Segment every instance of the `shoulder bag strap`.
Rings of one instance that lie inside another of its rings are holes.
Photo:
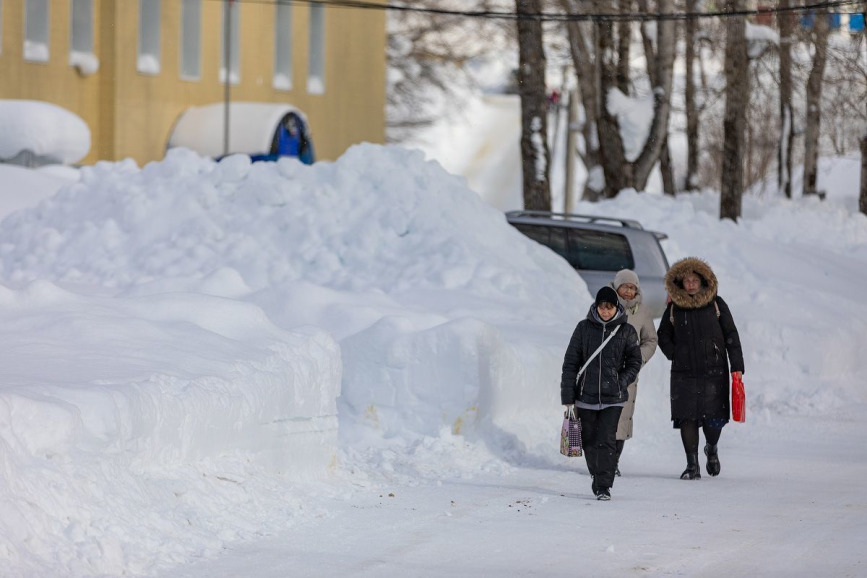
[[[576,383],[587,367],[590,363],[602,350],[605,346],[615,335],[619,329],[623,325],[621,324],[616,327],[609,336],[602,343],[587,360],[578,373],[576,377]]]

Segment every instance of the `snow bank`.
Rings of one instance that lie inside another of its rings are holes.
[[[0,384],[0,457],[0,553],[14,568],[55,559],[74,574],[143,571],[154,565],[152,546],[172,540],[183,542],[168,554],[180,558],[214,544],[213,527],[226,515],[218,510],[227,505],[253,523],[263,506],[254,499],[238,501],[236,485],[253,472],[279,474],[286,480],[320,479],[337,458],[337,404],[341,366],[338,346],[323,332],[289,333],[274,327],[257,307],[229,299],[181,293],[124,299],[79,296],[39,280],[18,291],[0,288],[0,348],[15,360],[4,364],[4,377]]]
[[[0,551],[15,575],[152,574],[193,557],[210,555],[232,541],[253,539],[310,516],[308,496],[346,489],[369,479],[405,482],[507,470],[512,463],[558,467],[559,368],[570,333],[592,302],[584,284],[562,259],[517,233],[459,179],[405,148],[356,146],[336,162],[307,166],[293,159],[254,164],[239,155],[216,164],[185,149],[172,150],[164,161],[140,169],[129,161],[82,168],[80,178],[37,206],[12,213],[0,225],[0,345],[6,352],[0,402]],[[770,423],[784,414],[829,415],[866,400],[860,378],[867,368],[856,347],[867,338],[867,309],[853,289],[867,283],[867,219],[834,203],[747,196],[741,222],[718,221],[718,193],[665,196],[624,192],[614,200],[578,206],[578,212],[633,218],[670,236],[664,244],[670,260],[694,254],[709,261],[739,325],[746,355],[749,422]],[[668,362],[658,353],[641,372],[633,452],[677,442],[668,419]]]
[[[55,159],[59,162],[69,164],[78,162],[88,154],[91,144],[90,130],[84,121],[77,115],[59,106],[45,102],[18,100],[0,100],[0,159],[10,159],[25,151],[29,151],[38,156]]]
[[[0,164],[0,182],[4,183],[0,189],[0,219],[13,212],[23,208],[33,207],[43,200],[53,195],[62,187],[74,181],[70,174],[61,175],[57,170],[57,165],[50,165],[51,169],[35,171],[24,167]],[[64,167],[69,171],[76,171],[69,167]]]

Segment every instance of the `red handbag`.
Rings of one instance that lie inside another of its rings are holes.
[[[741,374],[738,372],[732,372],[732,387],[731,391],[732,397],[732,417],[735,422],[745,422],[745,393],[744,386]]]

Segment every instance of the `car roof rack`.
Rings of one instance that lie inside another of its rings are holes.
[[[615,223],[627,228],[638,229],[643,229],[642,225],[637,221],[629,219],[624,219],[594,215],[589,215],[569,213],[544,211],[538,210],[523,210],[519,211],[511,211],[506,213],[506,216],[511,218],[522,217],[540,217],[558,219],[569,221],[578,221],[586,223]]]

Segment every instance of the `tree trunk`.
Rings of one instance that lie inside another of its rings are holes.
[[[625,94],[630,94],[630,54],[632,23],[625,20],[617,23],[617,35],[618,51],[617,72],[616,76],[617,82],[617,87]],[[619,0],[619,10],[621,14],[628,15],[632,10],[633,3],[632,0]]]
[[[622,189],[635,186],[632,172],[633,166],[626,158],[617,118],[610,113],[607,104],[607,96],[611,90],[617,90],[617,63],[615,59],[613,23],[600,21],[594,23],[596,55],[601,69],[599,75],[600,91],[599,115],[597,128],[601,163],[603,167],[605,180],[604,197],[613,198]],[[614,3],[610,0],[596,3],[599,9],[611,13]]]
[[[668,146],[668,130],[666,132],[659,157],[659,164],[664,193],[668,195],[674,196],[676,192],[673,167]],[[658,86],[658,68],[659,64],[652,38],[648,32],[646,24],[642,24],[641,29],[641,34],[645,55],[645,59],[648,75],[652,86]],[[646,0],[639,0],[639,11],[648,12]]]
[[[817,194],[818,156],[821,116],[821,100],[824,74],[827,57],[827,45],[830,28],[827,15],[819,13],[814,16],[813,37],[814,51],[812,67],[808,78],[806,96],[806,117],[804,151],[805,156],[804,163],[803,196]]]
[[[664,194],[674,196],[677,190],[674,174],[674,169],[668,145],[668,138],[666,135],[666,140],[660,153],[660,169],[662,180]]]
[[[543,45],[541,21],[537,19],[519,18],[517,22],[519,49],[519,65],[518,78],[521,103],[522,130],[521,145],[524,209],[551,211],[551,200],[549,176],[550,169],[547,133],[547,110],[545,76],[546,62]],[[541,0],[516,0],[516,11],[518,15],[541,14]]]
[[[671,92],[673,81],[673,67],[675,55],[676,35],[676,25],[674,20],[666,19],[657,21],[657,52],[655,56],[655,72],[653,76],[654,113],[648,137],[641,152],[634,163],[634,188],[640,191],[645,189],[651,170],[660,158],[662,152],[667,143],[669,121],[671,106]],[[658,0],[658,11],[661,15],[674,13],[674,0]]]
[[[599,21],[590,25],[594,36],[593,43],[585,42],[579,23],[569,22],[570,47],[588,119],[585,128],[591,130],[590,92],[595,105],[595,134],[584,132],[589,151],[594,143],[598,148],[598,165],[588,166],[588,182],[601,184],[604,197],[612,197],[625,188],[644,189],[651,170],[656,164],[665,145],[669,118],[675,39],[675,23],[666,19],[658,24],[659,53],[656,57],[654,91],[655,107],[649,135],[637,159],[633,162],[627,160],[617,117],[611,114],[607,105],[607,95],[613,90],[619,90],[618,78],[622,79],[620,53],[615,45],[614,25],[610,22]],[[618,4],[618,0],[561,0],[561,4],[572,14],[581,14],[584,5],[591,4],[593,13],[614,14],[619,6],[631,6],[631,3]],[[674,0],[658,0],[659,12],[673,13]],[[581,81],[581,76],[594,79],[593,90],[585,87]],[[621,29],[620,38],[624,38],[627,33]]]
[[[778,147],[778,187],[788,199],[792,197],[791,177],[792,173],[793,124],[792,90],[792,67],[791,46],[794,39],[794,26],[791,13],[786,10],[791,4],[791,0],[779,0],[778,6],[781,10],[778,14],[778,19],[780,34],[779,55],[780,77],[780,139]]]
[[[571,55],[576,76],[581,104],[584,110],[585,119],[581,128],[584,141],[584,151],[581,157],[588,175],[583,188],[582,199],[593,202],[599,199],[604,188],[604,178],[599,178],[603,173],[600,163],[600,157],[597,133],[598,109],[598,89],[595,59],[595,53],[589,45],[588,23],[572,21],[566,23]],[[582,14],[582,4],[573,5],[569,0],[561,0],[561,5],[566,12],[572,14]]]
[[[687,168],[685,186],[685,190],[695,190],[698,185],[699,124],[699,115],[696,104],[696,89],[694,65],[695,59],[695,48],[698,19],[690,18],[685,21],[685,45],[686,49],[685,60],[686,75],[685,100],[687,147]],[[696,14],[699,4],[699,0],[687,0],[687,12]]]
[[[744,16],[733,16],[726,19],[725,75],[726,76],[722,176],[721,189],[720,218],[736,220],[741,216],[741,207],[743,188],[743,160],[745,153],[745,135],[747,108],[749,97],[749,65]],[[725,9],[728,13],[746,10],[745,0],[726,0]]]
[[[866,132],[861,141],[861,149],[862,161],[860,185],[859,204],[859,209],[863,214],[867,215],[867,134]]]

